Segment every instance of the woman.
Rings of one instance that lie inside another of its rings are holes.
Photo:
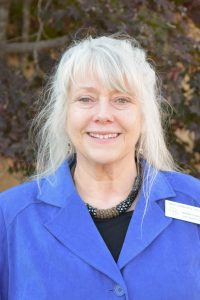
[[[147,61],[145,53],[131,38],[110,37],[88,38],[72,45],[63,55],[48,90],[46,104],[35,121],[38,143],[37,171],[35,179],[2,193],[0,201],[1,214],[0,223],[0,295],[2,300],[63,299],[77,300],[81,299],[100,300],[112,299],[161,300],[167,299],[198,300],[200,293],[200,231],[199,226],[200,184],[197,179],[177,172],[172,158],[166,147],[161,126],[160,107],[162,99],[159,95],[154,70]]]

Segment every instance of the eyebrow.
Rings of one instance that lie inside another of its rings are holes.
[[[91,86],[79,86],[78,90],[84,90],[93,91],[97,91],[96,88],[95,88]]]

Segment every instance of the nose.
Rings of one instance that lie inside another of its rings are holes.
[[[113,108],[108,98],[104,99],[106,98],[99,100],[97,105],[96,108],[94,115],[94,120],[95,122],[104,123],[112,123],[114,121]]]

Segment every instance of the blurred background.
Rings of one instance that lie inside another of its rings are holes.
[[[167,135],[167,143],[175,159],[185,172],[200,178],[200,57],[200,0],[191,1],[177,0],[172,1],[164,0],[123,0],[23,0],[0,0],[0,191],[17,184],[30,175],[34,167],[34,155],[33,148],[28,138],[30,123],[36,112],[36,102],[47,80],[58,61],[62,52],[72,40],[83,38],[86,34],[97,35],[119,32],[125,32],[137,39],[146,50],[151,63],[155,66],[162,83],[163,95],[173,107],[169,124],[164,124]]]

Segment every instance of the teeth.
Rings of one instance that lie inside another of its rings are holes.
[[[117,133],[109,134],[101,134],[89,133],[89,135],[95,138],[104,139],[115,138],[119,135]]]

